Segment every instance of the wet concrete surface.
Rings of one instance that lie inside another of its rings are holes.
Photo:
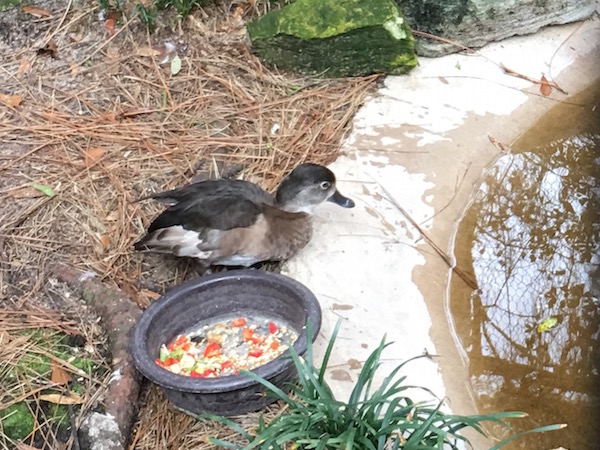
[[[344,155],[331,166],[338,177],[340,190],[357,202],[353,211],[325,205],[316,212],[314,238],[303,251],[285,265],[282,271],[304,283],[316,293],[323,307],[323,327],[316,345],[316,357],[320,357],[337,319],[344,319],[327,378],[339,398],[347,397],[356,379],[360,364],[377,345],[385,333],[394,344],[385,352],[379,381],[400,362],[424,352],[440,355],[432,361],[420,360],[405,369],[409,383],[429,387],[440,397],[448,396],[447,408],[456,413],[469,414],[477,411],[477,393],[471,383],[460,340],[455,332],[454,316],[470,313],[465,308],[452,312],[447,301],[457,227],[472,201],[474,191],[485,179],[485,170],[504,156],[502,145],[493,145],[490,138],[509,147],[548,110],[569,97],[554,91],[548,98],[540,94],[539,85],[504,74],[496,62],[535,78],[551,74],[561,87],[572,93],[582,90],[598,76],[597,63],[600,58],[600,22],[591,21],[546,29],[535,35],[511,39],[485,47],[478,56],[456,55],[433,59],[421,59],[419,68],[405,77],[387,77],[377,96],[367,101],[355,118],[353,131],[344,145]],[[466,268],[463,274],[467,287],[477,280]],[[489,448],[489,441],[475,440],[475,449]],[[415,399],[428,398],[423,392],[415,392]]]

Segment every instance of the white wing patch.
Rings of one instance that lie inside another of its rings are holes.
[[[203,259],[208,259],[212,255],[212,251],[203,250],[199,248],[204,244],[204,240],[200,238],[199,232],[184,229],[182,226],[173,226],[171,227],[155,231],[150,238],[144,243],[148,248],[152,248],[156,250],[167,250],[178,256],[193,257]]]

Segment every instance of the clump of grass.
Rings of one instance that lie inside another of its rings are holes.
[[[183,18],[187,17],[191,12],[194,7],[203,6],[207,4],[207,0],[157,0],[155,4],[156,9],[160,11],[170,7],[176,10],[179,16]]]
[[[158,11],[157,11],[156,7],[150,6],[152,7],[147,7],[141,3],[137,3],[135,7],[134,11],[139,14],[140,19],[145,25],[150,33],[154,32],[156,27],[156,23]]]
[[[398,377],[399,372],[407,363],[420,357],[410,359],[396,367],[378,388],[371,393],[372,383],[383,351],[388,345],[383,338],[378,348],[368,357],[347,403],[335,399],[330,388],[324,378],[326,369],[340,325],[338,321],[326,350],[321,368],[317,370],[312,361],[312,346],[309,341],[305,359],[298,356],[291,347],[291,355],[298,373],[298,384],[291,386],[292,396],[252,372],[243,372],[266,387],[270,394],[285,403],[289,409],[267,424],[260,418],[256,434],[252,435],[227,418],[213,415],[202,416],[227,424],[243,436],[249,442],[243,446],[223,440],[211,438],[213,444],[232,449],[307,449],[326,450],[355,449],[359,450],[436,449],[457,449],[465,444],[470,444],[467,438],[459,434],[460,430],[471,428],[484,435],[482,422],[495,422],[510,429],[506,419],[525,417],[525,412],[504,412],[484,415],[466,416],[447,414],[440,410],[442,403],[415,403],[404,391],[416,387],[405,384],[406,376]],[[513,436],[494,446],[492,450],[497,450],[520,435],[558,429],[564,425],[550,425]],[[313,335],[308,325],[308,336]]]
[[[125,0],[98,0],[99,7],[107,12],[114,12],[121,16],[127,16],[130,14],[137,14],[139,18],[151,34],[155,31],[157,19],[160,12],[168,8],[174,9],[177,13],[179,18],[187,18],[195,7],[206,6],[208,0],[157,0],[146,4],[139,2],[127,4]]]

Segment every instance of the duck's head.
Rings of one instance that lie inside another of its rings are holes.
[[[334,174],[330,170],[323,166],[309,163],[305,163],[298,166],[282,181],[277,190],[276,197],[277,204],[283,209],[290,212],[303,212],[311,214],[316,206],[326,201],[330,201],[346,208],[351,208],[355,206],[354,201],[340,194],[336,187],[336,179]]]

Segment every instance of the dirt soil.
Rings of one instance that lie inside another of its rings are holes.
[[[125,291],[142,309],[172,286],[202,273],[199,265],[192,261],[134,252],[131,247],[162,207],[150,201],[135,203],[142,196],[209,177],[240,176],[271,190],[292,167],[303,161],[327,164],[334,160],[356,110],[376,83],[378,77],[327,80],[281,73],[262,65],[249,49],[244,27],[248,20],[267,11],[263,3],[227,2],[196,10],[181,22],[171,10],[159,14],[156,31],[151,35],[136,15],[105,14],[93,0],[72,0],[68,2],[38,1],[33,10],[16,6],[0,12],[0,164],[0,310],[24,311],[31,307],[53,312],[81,329],[89,329],[96,320],[96,315],[85,313],[82,301],[48,275],[52,263],[61,262],[97,274],[100,279]],[[152,388],[141,412],[131,448],[212,448],[205,442],[208,428],[169,410],[163,398]],[[102,407],[101,391],[77,409],[74,418],[79,421],[86,411]],[[71,448],[73,441],[50,435],[43,439],[45,448]],[[102,360],[102,337],[90,331],[98,358]],[[177,57],[182,61],[180,72],[172,70],[172,60]],[[25,400],[38,399],[39,391],[30,389]],[[31,435],[24,442],[33,445],[40,442]]]

